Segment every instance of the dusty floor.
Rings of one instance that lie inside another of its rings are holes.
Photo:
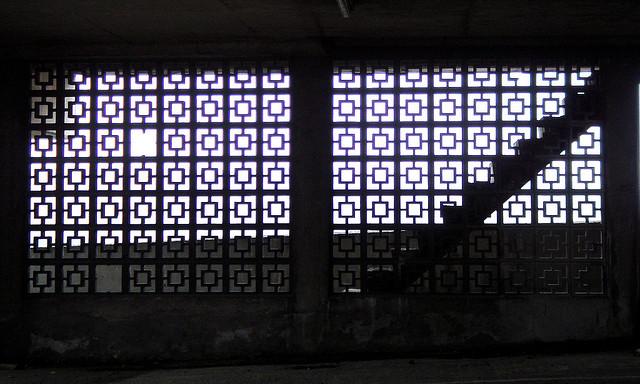
[[[558,355],[552,356],[527,356],[480,358],[424,358],[326,363],[311,365],[264,365],[194,368],[138,370],[117,370],[94,368],[27,369],[19,370],[6,366],[0,367],[0,383],[49,383],[72,384],[86,383],[171,384],[193,383],[238,384],[281,384],[288,383],[321,384],[357,384],[400,383],[404,384],[523,383],[613,383],[640,383],[640,358],[630,350],[626,351]]]

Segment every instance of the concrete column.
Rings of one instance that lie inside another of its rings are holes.
[[[292,82],[292,142],[291,167],[292,227],[291,242],[292,246],[295,305],[293,317],[295,330],[294,335],[294,348],[300,352],[313,352],[321,340],[325,309],[329,293],[331,193],[331,141],[330,122],[331,100],[331,61],[325,58],[292,59],[290,66]]]
[[[605,124],[603,128],[603,148],[605,160],[605,187],[606,193],[604,205],[608,238],[609,262],[609,292],[613,309],[620,324],[620,329],[631,330],[638,322],[637,314],[638,308],[638,285],[637,239],[639,167],[638,147],[638,99],[639,67],[636,63],[622,59],[612,59],[602,64],[602,79],[605,96]]]
[[[28,66],[20,62],[5,62],[0,65],[0,244],[2,244],[0,251],[0,362],[20,362],[26,353],[28,339],[23,315],[26,272],[24,258],[26,253],[27,183],[28,176],[27,172],[28,134],[26,127],[28,100]]]

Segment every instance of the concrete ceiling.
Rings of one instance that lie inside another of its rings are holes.
[[[544,39],[551,37],[582,39],[607,39],[612,42],[640,37],[640,1],[634,0],[351,0],[354,5],[351,18],[342,18],[336,0],[3,0],[0,6],[0,35],[4,46],[36,44],[159,44],[214,43],[232,40],[261,40],[284,41],[311,39],[350,39],[374,42],[378,39],[469,39],[506,38],[517,39],[522,37]]]

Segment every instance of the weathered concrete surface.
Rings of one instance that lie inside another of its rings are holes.
[[[23,123],[27,112],[27,91],[26,87],[28,76],[27,66],[20,62],[5,61],[0,64],[0,104],[0,243],[2,247],[0,254],[0,360],[12,360],[24,354],[26,348],[24,322],[22,317],[24,293],[23,277],[24,265],[22,256],[26,240],[26,216],[27,208],[25,191],[27,176],[26,158],[27,138]]]
[[[284,56],[317,54],[342,55],[359,52],[369,55],[374,51],[379,59],[382,50],[400,47],[406,56],[414,57],[425,53],[425,47],[432,47],[430,54],[451,57],[449,51],[457,49],[468,57],[473,47],[481,55],[493,50],[497,54],[517,47],[536,47],[535,55],[524,54],[529,58],[546,55],[553,46],[561,56],[569,50],[579,57],[589,56],[595,51],[617,49],[623,54],[637,55],[640,44],[640,6],[636,0],[429,0],[352,0],[355,5],[351,17],[346,19],[341,16],[336,0],[185,0],[181,1],[165,0],[112,1],[88,0],[37,1],[5,0],[0,5],[0,52],[6,57],[15,56],[33,59],[49,57],[75,57],[81,60],[91,57],[199,56],[232,57]]]
[[[296,102],[296,108],[292,115],[291,190],[292,206],[291,217],[293,225],[291,234],[293,259],[295,303],[292,315],[295,349],[313,354],[323,336],[327,302],[329,292],[331,247],[327,236],[331,231],[331,175],[330,170],[332,141],[330,127],[331,105],[327,102],[331,97],[330,81],[332,66],[330,58],[297,58],[290,61],[290,71],[292,79],[292,97]]]
[[[266,384],[304,383],[309,384],[371,384],[394,383],[413,384],[516,383],[636,383],[640,381],[640,357],[635,356],[629,351],[603,353],[569,354],[550,356],[526,356],[479,358],[474,359],[464,358],[409,358],[389,360],[343,362],[335,361],[327,363],[308,365],[255,365],[224,367],[164,369],[160,366],[152,370],[102,369],[46,369],[0,370],[0,382],[16,384],[47,383],[73,384],[86,383],[159,384],[169,383]]]
[[[229,359],[249,359],[278,351],[288,351],[291,338],[290,306],[288,297],[275,297],[253,298],[246,296],[213,297],[214,296],[137,296],[65,297],[31,300],[26,316],[29,320],[30,354],[32,360],[58,362],[118,361],[199,360],[206,358]]]
[[[178,2],[170,0],[119,1],[81,0],[49,1],[4,0],[0,9],[0,35],[6,44],[53,43],[149,43],[154,44],[204,42],[238,39],[259,39],[288,40],[313,37],[332,38],[337,37],[378,39],[382,38],[529,37],[614,37],[618,38],[639,37],[640,8],[634,0],[535,0],[407,0],[399,1],[377,0],[353,0],[354,8],[350,18],[342,19],[336,0],[208,0],[185,0]]]
[[[450,348],[467,347],[486,349],[496,345],[514,343],[528,343],[536,341],[551,342],[577,340],[594,340],[625,336],[631,333],[632,322],[623,323],[611,312],[611,303],[605,298],[591,298],[584,300],[565,298],[531,297],[506,299],[496,299],[477,297],[413,297],[409,298],[347,298],[332,300],[329,326],[324,341],[327,351],[356,349],[363,352],[378,352],[420,350],[446,346]]]
[[[630,336],[633,326],[626,316],[615,316],[611,309],[611,302],[605,298],[586,298],[582,299],[535,297],[504,299],[452,297],[384,297],[376,298],[342,297],[332,298],[322,313],[307,318],[292,313],[288,297],[267,298],[182,296],[69,297],[32,299],[26,316],[29,320],[30,338],[29,361],[40,363],[102,363],[169,361],[241,361],[282,359],[293,356],[329,356],[336,354],[370,353],[375,354],[452,350],[457,348],[485,350],[501,345],[549,342],[603,340]]]

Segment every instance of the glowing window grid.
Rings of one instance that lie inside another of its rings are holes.
[[[603,174],[600,125],[591,126],[565,148],[548,159],[548,165],[517,190],[480,225],[457,228],[443,223],[442,210],[449,206],[464,206],[465,190],[477,183],[493,183],[492,161],[502,156],[516,156],[517,141],[541,137],[536,121],[543,118],[564,116],[564,95],[585,86],[595,67],[575,65],[502,65],[497,63],[465,65],[418,62],[352,62],[335,62],[332,80],[332,114],[333,188],[332,289],[334,293],[367,293],[380,291],[379,278],[391,279],[404,293],[529,294],[602,294],[605,289],[603,214]],[[405,269],[419,264],[420,276],[404,283]],[[452,240],[454,245],[444,250],[439,245]]]
[[[28,291],[34,293],[283,293],[290,292],[289,229],[290,125],[291,107],[289,70],[285,62],[241,63],[182,62],[114,64],[43,63],[32,66],[29,131],[31,136],[30,153]]]

